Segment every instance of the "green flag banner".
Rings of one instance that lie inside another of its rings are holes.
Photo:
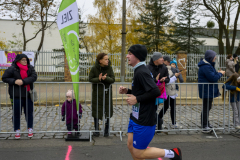
[[[79,17],[77,4],[76,0],[62,0],[60,7],[58,12],[57,23],[61,37],[64,47],[69,67],[71,75],[72,81],[72,82],[79,82]],[[74,83],[73,86],[76,100],[77,104],[77,111],[79,111],[79,107],[78,102],[79,104],[79,85],[78,83]]]

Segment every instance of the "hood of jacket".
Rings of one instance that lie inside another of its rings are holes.
[[[109,60],[108,66],[103,67],[101,66],[100,65],[98,61],[96,59],[95,66],[96,68],[105,70],[109,69],[111,65],[111,61]]]
[[[17,66],[16,63],[23,58],[26,58],[27,60],[27,65],[29,66],[30,65],[30,61],[28,57],[26,56],[28,55],[22,54],[18,54],[15,59],[12,63],[12,65]]]
[[[210,65],[214,66],[215,64],[215,62],[212,62],[212,64],[207,61],[208,60],[203,59],[198,63],[198,67],[200,67],[206,65]]]

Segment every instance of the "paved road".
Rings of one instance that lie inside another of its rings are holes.
[[[66,142],[62,139],[52,139],[48,140],[44,139],[38,140],[0,140],[0,160],[24,160],[28,159],[41,160],[75,160],[79,159],[84,160],[131,160],[131,156],[127,149],[126,142],[128,137],[124,136],[122,143],[119,139],[119,137],[111,137],[107,138],[103,137],[95,138],[93,142]],[[240,139],[230,135],[220,135],[223,137],[220,139],[210,138],[206,138],[207,135],[156,135],[152,142],[149,146],[151,147],[172,148],[177,146],[182,149],[183,156],[183,160],[238,160],[240,156],[239,147],[240,149]],[[67,153],[69,149],[69,155]],[[70,152],[70,148],[72,149]]]

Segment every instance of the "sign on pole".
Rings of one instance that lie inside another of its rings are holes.
[[[62,0],[60,7],[58,12],[57,23],[62,41],[64,46],[65,51],[67,60],[68,61],[69,69],[71,74],[72,82],[80,82],[79,81],[79,17],[77,4],[76,0]],[[76,100],[77,104],[77,109],[79,112],[79,104],[78,106],[79,100],[79,85],[78,83],[74,83],[73,86]]]

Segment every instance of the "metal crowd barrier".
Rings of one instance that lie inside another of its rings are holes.
[[[73,83],[67,82],[36,82],[34,85],[38,95],[38,101],[33,103],[33,133],[45,136],[64,136],[67,132],[66,122],[62,120],[61,109],[63,104],[66,100],[66,93],[69,89],[73,90]],[[201,132],[202,130],[201,114],[202,110],[202,99],[199,98],[198,89],[198,83],[177,83],[179,87],[175,105],[176,105],[174,115],[177,125],[182,127],[174,128],[172,125],[170,113],[171,106],[167,111],[163,117],[163,129],[159,131],[156,127],[156,132],[181,132],[185,131],[190,132]],[[118,135],[122,141],[122,135],[127,133],[129,118],[133,107],[126,103],[126,95],[119,94],[118,90],[121,85],[131,89],[131,83],[115,83],[110,85],[109,96],[112,95],[113,97],[113,115],[109,120],[109,133]],[[95,131],[93,118],[92,115],[92,83],[86,82],[79,82],[79,100],[82,106],[82,117],[80,120],[80,128],[76,131],[70,131],[73,132],[90,132],[90,142],[92,139],[92,132],[99,132],[104,135],[105,124],[106,118],[110,117],[111,106],[111,101],[109,97],[109,115],[102,114],[104,116],[99,118],[100,127],[99,130]],[[234,130],[233,114],[232,109],[227,97],[222,101],[221,97],[213,99],[211,111],[209,113],[209,119],[207,119],[213,127],[213,132],[216,137],[218,137],[216,131],[227,132]],[[11,117],[14,113],[13,105],[9,97],[8,90],[8,85],[0,81],[0,134],[14,134],[13,123],[15,117]],[[28,133],[24,114],[22,114],[20,123],[21,133],[24,134]],[[100,84],[103,88],[103,96],[105,100],[105,87],[102,83],[97,84],[97,94]],[[158,115],[164,104],[158,104],[156,116]],[[222,92],[222,87],[225,83],[218,83],[219,92]],[[73,129],[73,119],[71,119],[71,129]],[[105,109],[103,106],[103,112],[105,114]],[[29,116],[26,116],[26,120],[28,120]],[[97,101],[97,110],[98,108],[98,99]],[[105,107],[105,101],[102,102]],[[209,86],[212,84],[205,84]],[[30,97],[26,97],[27,100]]]

